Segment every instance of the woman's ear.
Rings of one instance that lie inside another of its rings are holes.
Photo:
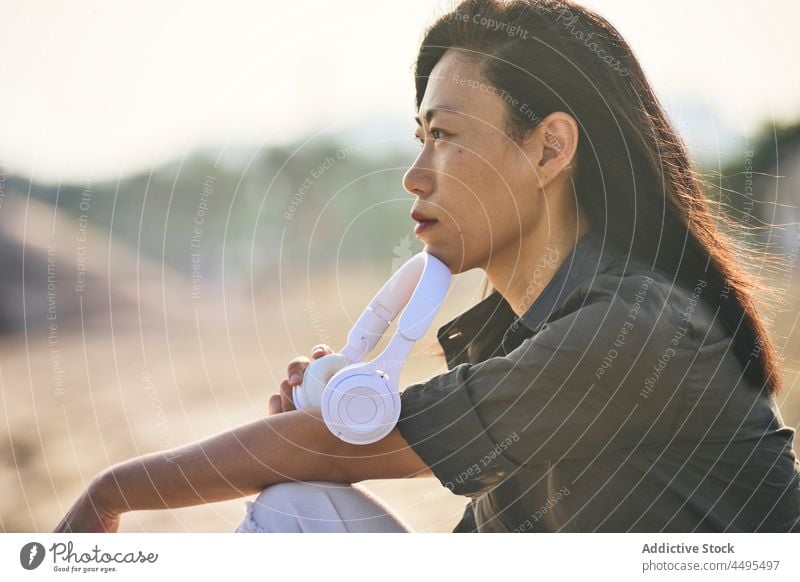
[[[542,188],[570,167],[576,155],[579,134],[577,123],[571,115],[560,111],[551,113],[541,121],[528,138],[529,144],[528,150],[531,154],[531,161],[536,171],[539,175],[539,187]]]

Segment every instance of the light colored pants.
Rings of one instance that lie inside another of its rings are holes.
[[[254,500],[245,502],[246,516],[234,533],[317,533],[321,532],[336,533],[393,533],[412,532],[411,528],[376,496],[364,487],[357,484],[336,483],[325,481],[290,481],[267,486]]]

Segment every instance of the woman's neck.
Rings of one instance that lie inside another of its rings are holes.
[[[494,255],[486,269],[487,276],[491,284],[503,297],[518,316],[523,315],[533,304],[552,279],[559,267],[571,252],[582,235],[589,231],[588,219],[583,219],[576,225],[549,232],[533,233],[522,239],[520,245],[505,250]]]

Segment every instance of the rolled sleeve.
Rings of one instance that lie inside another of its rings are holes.
[[[472,399],[471,391],[468,387],[473,381],[482,382],[492,380],[481,372],[475,379],[474,365],[466,363],[457,366],[447,373],[437,376],[426,382],[410,386],[401,392],[401,413],[398,423],[399,430],[409,444],[430,468],[443,485],[458,495],[473,496],[479,495],[491,489],[519,467],[504,456],[504,450],[520,437],[514,434],[495,441],[495,431],[488,430],[478,413],[478,407]]]
[[[608,447],[615,449],[641,444],[651,437],[659,420],[671,420],[663,407],[666,393],[643,393],[646,377],[659,354],[668,350],[676,316],[665,302],[666,295],[647,276],[614,277],[576,295],[572,305],[567,305],[536,334],[507,354],[475,363],[465,363],[427,381],[409,386],[401,394],[401,413],[398,426],[402,435],[443,484],[459,495],[476,496],[492,489],[522,465],[548,463],[567,457],[591,456]],[[674,350],[671,364],[661,371],[664,390],[677,382],[665,377],[685,371],[686,361],[680,362],[683,351]]]

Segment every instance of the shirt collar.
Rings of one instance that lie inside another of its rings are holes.
[[[582,282],[593,279],[596,275],[605,271],[608,265],[622,253],[608,238],[590,229],[580,238],[533,303],[519,317],[500,293],[496,290],[463,313],[439,328],[437,336],[450,366],[466,361],[473,360],[480,354],[489,355],[488,348],[493,353],[497,346],[505,344],[509,330],[520,336],[520,321],[525,327],[524,335],[535,333],[547,319]],[[559,257],[547,250],[542,261],[558,262]],[[535,285],[536,268],[530,285]]]
[[[619,248],[613,245],[609,239],[589,229],[579,240],[561,264],[552,278],[533,303],[518,320],[532,331],[536,331],[554,310],[558,308],[571,293],[583,282],[592,279],[606,270],[608,266],[620,253]],[[544,260],[558,260],[557,256],[551,258],[551,254],[545,254]]]

